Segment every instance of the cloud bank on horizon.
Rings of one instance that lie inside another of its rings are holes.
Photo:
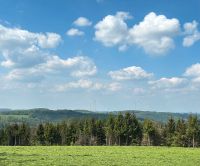
[[[42,106],[43,102],[45,107],[54,107],[50,104],[48,104],[49,96],[58,96],[70,99],[71,104],[75,103],[79,100],[84,100],[78,104],[79,108],[85,101],[87,109],[91,104],[90,100],[94,99],[100,101],[100,108],[105,110],[105,107],[114,108],[116,103],[118,109],[132,105],[132,101],[140,100],[140,105],[137,109],[165,111],[174,107],[174,111],[181,111],[183,107],[179,96],[183,96],[183,101],[188,101],[188,108],[195,104],[193,100],[200,97],[200,63],[196,57],[196,61],[189,63],[179,74],[171,73],[164,73],[160,74],[160,70],[165,66],[165,62],[154,69],[145,64],[147,58],[150,66],[156,65],[155,61],[159,61],[163,58],[167,58],[175,54],[176,49],[183,51],[191,48],[197,44],[199,47],[200,36],[200,32],[198,28],[198,22],[195,18],[184,22],[175,17],[169,17],[163,14],[158,14],[154,12],[145,13],[143,19],[139,20],[134,14],[127,11],[118,11],[104,16],[97,20],[80,15],[69,23],[69,27],[65,27],[65,33],[53,32],[45,31],[41,32],[32,31],[22,27],[4,24],[7,20],[0,21],[0,54],[1,58],[0,65],[0,90],[2,93],[1,99],[5,93],[6,99],[12,98],[18,102],[17,98],[23,93],[28,95],[32,101],[34,95],[43,96],[41,101],[31,102],[21,107],[33,107]],[[74,42],[76,45],[80,45],[75,55],[65,55],[65,51],[59,51],[65,48],[70,49],[70,44]],[[101,55],[112,48],[109,55],[114,61],[111,67],[104,67],[109,65],[106,60],[101,59]],[[123,54],[123,59],[129,58],[125,56],[132,56],[134,61],[125,62],[118,60],[116,54]],[[67,108],[67,103],[61,99],[58,103]],[[173,70],[177,69],[181,61],[177,61]],[[90,51],[82,51],[84,46],[88,47]],[[168,61],[174,62],[176,54]],[[15,102],[11,107],[20,107]],[[136,52],[140,52],[140,56],[135,56]],[[8,104],[2,107],[8,107],[9,102],[4,102]],[[199,105],[195,102],[196,106],[194,112]],[[140,63],[135,61],[140,58]],[[99,1],[99,5],[105,2]],[[97,55],[90,55],[95,52]]]

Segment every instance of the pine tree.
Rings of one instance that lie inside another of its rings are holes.
[[[154,134],[155,136],[155,129],[152,121],[145,119],[143,125],[144,138],[145,136],[147,139],[147,145],[150,145],[148,146],[152,145]]]
[[[140,145],[142,137],[142,130],[140,125],[137,119],[134,114],[133,112],[132,114],[128,112],[125,114],[124,121],[124,131],[125,141],[125,145],[132,145],[130,144],[136,145]]]
[[[13,146],[19,145],[19,127],[17,123],[16,123],[12,125],[11,126],[10,130],[11,136],[11,145],[15,145]]]
[[[174,141],[174,145],[177,146],[185,147],[187,145],[186,132],[186,124],[184,120],[182,119],[180,119],[177,121],[175,134]]]
[[[19,145],[23,145],[26,146],[30,144],[30,129],[28,125],[24,123],[22,123],[19,127]]]
[[[115,140],[114,128],[115,124],[115,119],[113,115],[111,114],[110,114],[106,121],[106,125],[105,129],[106,133],[106,145],[113,145]]]
[[[72,121],[69,125],[69,127],[67,131],[67,141],[66,139],[67,145],[74,145],[77,141],[79,137],[80,132],[79,129],[80,129],[79,126],[80,128],[80,123],[79,123],[76,121]]]
[[[44,128],[45,130],[44,131],[45,141],[47,145],[53,145],[54,143],[54,128],[53,124],[49,123],[46,123]]]
[[[0,145],[7,145],[8,136],[6,130],[6,128],[2,128],[1,130],[0,128]]]
[[[36,139],[40,146],[41,145],[45,145],[45,141],[44,128],[43,124],[39,124],[37,128],[36,135]]]
[[[168,121],[165,128],[167,129],[165,129],[167,134],[166,135],[166,142],[167,146],[171,146],[172,145],[174,141],[175,133],[176,124],[173,118],[171,116],[168,120]]]
[[[103,122],[101,120],[97,120],[96,123],[96,133],[97,145],[105,145],[106,143],[106,139],[104,127]]]
[[[67,144],[67,140],[68,126],[66,122],[64,120],[62,123],[58,125],[58,126],[60,133],[61,139],[61,143],[62,145],[66,145]]]
[[[122,114],[120,112],[117,117],[118,118],[115,118],[114,132],[116,140],[116,142],[118,145],[122,145],[124,133],[124,118]]]
[[[190,115],[188,119],[187,128],[187,135],[190,141],[190,144],[192,144],[192,147],[196,147],[197,145],[197,141],[199,130],[199,128],[197,116],[194,116]]]

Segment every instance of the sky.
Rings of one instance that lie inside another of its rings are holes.
[[[86,109],[94,111],[114,111],[131,109],[148,111],[173,112],[189,112],[200,113],[200,107],[200,13],[200,1],[190,0],[122,0],[46,0],[0,0],[0,107],[16,109],[38,108],[63,109]]]

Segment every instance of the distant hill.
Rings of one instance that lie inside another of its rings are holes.
[[[137,118],[142,120],[146,119],[150,119],[154,121],[162,122],[166,122],[170,117],[173,117],[175,119],[180,119],[178,118],[187,119],[190,114],[188,113],[177,113],[163,112],[147,111],[131,110],[127,110],[123,111],[117,111],[112,113],[117,114],[120,112],[122,113],[129,112],[133,112],[136,116]],[[199,113],[198,116],[199,117],[200,117]]]
[[[66,109],[58,110],[53,110],[42,108],[36,108],[38,109],[20,110],[0,109],[0,125],[4,125],[7,123],[11,123],[26,122],[34,125],[43,122],[59,122],[65,120],[77,119],[92,118],[105,119],[111,113],[114,115],[116,115],[120,112],[123,114],[127,112],[133,112],[136,116],[136,117],[142,121],[145,119],[150,119],[154,121],[162,122],[166,122],[171,115],[174,119],[184,118],[182,119],[187,119],[189,115],[190,114],[184,113],[179,113],[159,112],[142,111],[134,110],[116,111],[112,112],[94,112],[86,110],[70,110]],[[200,117],[199,113],[197,117]]]
[[[11,109],[5,108],[0,108],[0,112],[13,111]]]
[[[105,118],[108,116],[107,113],[101,113],[93,112],[85,110],[61,110],[53,110],[42,108],[36,108],[38,109],[20,110],[9,110],[0,112],[0,125],[3,125],[7,123],[11,123],[26,122],[34,125],[42,122],[59,122],[65,120],[77,119],[92,118],[104,119]]]

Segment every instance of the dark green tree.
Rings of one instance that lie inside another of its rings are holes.
[[[124,127],[124,118],[122,114],[120,112],[115,119],[114,132],[115,136],[116,144],[121,145],[122,145],[123,141],[125,128]]]
[[[30,145],[30,129],[28,125],[24,123],[22,123],[19,127],[19,145],[21,145],[25,146]]]
[[[106,145],[113,145],[115,142],[115,134],[114,132],[115,120],[114,116],[111,114],[110,114],[106,121],[105,129],[106,135]]]
[[[155,128],[153,122],[150,120],[145,119],[143,125],[143,129],[144,139],[147,141],[144,141],[148,143],[144,143],[149,146],[152,145],[153,145],[153,139],[155,135]]]
[[[173,118],[171,116],[168,120],[168,121],[165,127],[166,135],[166,144],[167,146],[171,146],[173,144],[175,135],[176,124]]]
[[[36,139],[39,145],[45,145],[45,137],[44,128],[43,124],[39,124],[36,131]]]
[[[189,144],[190,142],[189,146],[192,145],[192,147],[196,147],[197,146],[197,142],[199,131],[199,126],[197,116],[194,116],[190,115],[188,119],[187,128],[187,136],[189,140]]]
[[[174,140],[174,144],[175,146],[179,146],[183,147],[187,146],[187,142],[186,131],[186,126],[187,128],[185,121],[183,119],[179,119],[177,122],[176,127]]]
[[[135,115],[132,113],[127,112],[125,115],[124,120],[124,127],[125,145],[140,145],[142,140],[142,131],[141,126],[138,121]]]
[[[96,123],[96,140],[97,138],[96,142],[97,140],[97,145],[105,145],[106,143],[106,138],[103,122],[101,120],[97,120]]]

